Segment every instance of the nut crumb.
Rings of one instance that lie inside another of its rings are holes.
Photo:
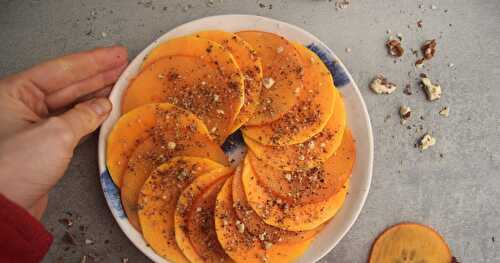
[[[422,77],[421,81],[422,83],[422,87],[424,90],[427,96],[428,100],[432,101],[436,100],[440,98],[442,93],[442,90],[440,86],[432,83],[430,79],[426,77]]]
[[[423,58],[418,59],[415,63],[415,66],[418,68],[422,68],[424,65],[424,61],[425,59]]]
[[[436,139],[431,136],[431,135],[427,133],[421,138],[419,142],[418,147],[422,152],[430,147],[435,145],[436,141]]]
[[[161,74],[158,74],[157,78],[158,76],[158,79],[165,79],[165,75],[163,73],[159,73]]]
[[[122,259],[122,263],[128,263],[129,261],[130,260],[126,257],[125,257],[123,258]]]
[[[401,44],[400,40],[393,39],[389,39],[386,43],[387,48],[390,55],[396,57],[400,57],[404,54],[404,50],[401,46]]]
[[[275,83],[274,79],[270,77],[266,78],[263,79],[263,84],[266,89],[270,89]]]
[[[352,49],[351,48],[347,48],[344,50],[348,53],[351,53],[352,51]]]
[[[404,89],[403,92],[404,94],[408,95],[412,95],[412,92],[410,84],[407,84]]]
[[[290,172],[289,174],[288,172],[284,174],[285,179],[289,182],[292,180],[292,176]]]
[[[439,112],[440,115],[444,117],[448,117],[449,115],[449,108],[446,106],[442,108]]]
[[[380,94],[390,94],[396,90],[397,86],[393,83],[389,82],[382,74],[378,74],[372,81],[370,85],[370,87],[375,93]]]
[[[401,106],[399,110],[400,116],[402,120],[408,120],[411,116],[411,108],[407,106]]]
[[[167,144],[167,148],[171,150],[174,150],[176,147],[176,143],[171,141],[172,142],[168,142]]]
[[[239,233],[244,233],[245,229],[245,225],[240,221],[238,219],[235,223],[235,224],[237,228]]]
[[[453,68],[455,65],[453,63],[449,63],[448,66],[448,67]]]
[[[264,247],[267,251],[268,250],[272,247],[273,243],[266,241],[264,241]]]
[[[436,51],[437,45],[437,44],[435,39],[434,39],[426,41],[422,46],[421,49],[423,56],[426,60],[429,60],[434,57]]]
[[[89,239],[85,239],[85,243],[86,245],[90,245],[94,243],[95,242]]]
[[[279,46],[278,48],[277,46],[276,52],[279,54],[283,52],[284,50],[285,49],[281,46]]]

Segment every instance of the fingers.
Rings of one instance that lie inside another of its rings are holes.
[[[111,102],[106,98],[97,98],[78,104],[68,111],[56,118],[56,119],[61,121],[53,121],[54,125],[62,125],[66,128],[62,130],[60,138],[71,148],[75,147],[82,138],[97,129],[107,117],[112,108]]]
[[[122,66],[127,63],[128,58],[127,49],[120,46],[115,46],[107,48],[101,48],[69,55],[43,63],[19,74],[18,77],[24,78],[28,79],[36,85],[41,88],[44,93],[48,94],[99,74]]]
[[[87,95],[91,94],[104,88],[116,82],[122,72],[126,68],[127,64],[124,64],[120,66],[104,72],[102,72],[90,78],[80,81],[69,86],[65,88],[59,90],[47,96],[45,102],[48,108],[52,111],[71,104],[78,100],[80,98]]]

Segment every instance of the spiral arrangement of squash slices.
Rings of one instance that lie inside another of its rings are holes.
[[[147,55],[138,75],[132,80],[122,99],[121,110],[123,114],[108,136],[106,157],[108,169],[113,180],[120,189],[123,207],[131,224],[157,254],[172,262],[292,262],[302,255],[327,223],[341,208],[346,198],[356,154],[355,141],[347,125],[345,106],[341,94],[336,90],[330,71],[318,56],[305,47],[273,33],[253,31],[231,33],[218,30],[211,30],[175,38],[160,44]],[[249,150],[243,161],[232,169],[220,146],[230,134],[240,129]]]

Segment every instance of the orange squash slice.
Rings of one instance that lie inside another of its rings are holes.
[[[251,166],[248,154],[244,161],[242,175],[242,180],[246,196],[250,205],[257,214],[268,224],[289,231],[303,231],[315,229],[333,217],[341,209],[347,193],[347,186],[342,188],[338,193],[323,201],[310,204],[294,204],[275,196],[257,182],[257,178]]]
[[[402,262],[415,263],[423,262],[430,263],[452,263],[452,255],[446,242],[439,233],[427,226],[414,223],[402,223],[393,226],[385,230],[374,242],[368,263]]]
[[[304,91],[300,97],[297,104],[281,117],[271,123],[259,126],[248,126],[243,129],[243,133],[248,137],[264,145],[291,145],[301,143],[309,139],[320,132],[324,128],[334,111],[334,103],[339,95],[334,85],[332,76],[329,70],[317,55],[305,47],[299,44],[294,44],[302,60],[304,67]]]
[[[254,116],[247,123],[247,125],[261,125],[269,123],[278,119],[291,109],[298,101],[299,96],[303,93],[303,78],[304,72],[301,59],[295,47],[289,41],[282,37],[271,33],[256,31],[243,31],[236,34],[251,45],[255,49],[256,53],[262,60],[263,72],[263,85],[261,95],[260,103]]]
[[[174,214],[177,201],[183,190],[196,178],[201,175],[213,170],[222,168],[222,166],[214,162],[207,159],[194,157],[175,157],[170,160],[156,169],[147,180],[142,187],[139,199],[139,209],[138,214],[144,238],[147,242],[157,254],[173,262],[189,262],[178,247],[175,240],[174,223]]]
[[[204,257],[210,258],[217,257],[222,257],[225,255],[220,248],[215,243],[213,249],[205,250],[207,244],[198,244],[195,246],[192,241],[200,241],[199,238],[192,240],[190,238],[190,232],[189,224],[192,218],[192,213],[196,213],[196,211],[192,212],[193,207],[197,199],[203,196],[203,192],[208,191],[212,192],[211,186],[215,185],[217,191],[224,182],[233,173],[233,169],[227,168],[221,168],[204,174],[195,179],[182,193],[178,199],[174,217],[175,233],[175,237],[177,244],[187,258],[192,262],[205,262]],[[199,255],[196,249],[199,249],[200,254]],[[199,232],[194,235],[200,234]]]
[[[125,93],[122,103],[122,111],[125,113],[139,106],[154,102],[167,102],[194,113],[203,121],[216,141],[221,144],[229,133],[231,127],[243,104],[244,95],[242,76],[238,75],[241,79],[221,74],[221,68],[237,67],[231,55],[218,65],[211,64],[198,57],[177,55],[175,56],[166,56],[145,68],[130,84]],[[198,38],[191,38],[195,40],[201,40]]]
[[[267,164],[267,160],[260,160],[249,150],[248,155],[249,159],[257,178],[258,183],[275,195],[292,203],[301,204],[313,203],[326,200],[340,191],[344,186],[351,175],[356,156],[355,144],[350,131],[346,131],[341,146],[323,165],[305,170],[285,171],[277,169]]]
[[[244,77],[244,89],[245,87],[244,104],[231,128],[231,132],[235,131],[248,121],[254,114],[259,103],[262,84],[262,68],[261,59],[255,55],[255,50],[245,41],[236,35],[228,32],[215,30],[196,33],[195,36],[213,41],[221,45],[232,53]]]
[[[135,148],[147,139],[153,135],[160,138],[164,131],[175,129],[175,122],[182,120],[183,123],[190,123],[189,128],[193,133],[204,134],[208,135],[208,131],[205,125],[194,115],[171,104],[165,103],[159,104],[151,104],[140,107],[124,115],[116,122],[107,139],[106,160],[109,172],[115,184],[120,188],[123,174],[127,168],[128,161]]]
[[[247,201],[243,187],[241,175],[242,170],[241,166],[237,168],[233,177],[232,188],[233,208],[235,211],[238,219],[244,224],[247,231],[254,236],[259,237],[259,240],[270,242],[274,244],[280,243],[280,244],[300,242],[314,237],[322,227],[310,231],[300,232],[293,232],[280,229],[267,224],[255,213]]]
[[[292,262],[303,254],[307,249],[314,238],[311,238],[300,242],[292,243],[282,243],[273,244],[265,241],[263,242],[257,237],[248,232],[245,226],[238,218],[233,208],[232,193],[232,182],[227,180],[217,197],[215,212],[215,226],[218,240],[228,255],[237,263],[251,263],[274,262],[279,263]]]
[[[333,155],[340,145],[343,137],[346,124],[346,114],[342,97],[337,95],[334,111],[324,129],[310,139],[300,144],[285,146],[267,146],[259,143],[244,135],[244,139],[246,144],[258,158],[265,160],[270,165],[282,170],[291,171],[299,169],[308,169],[322,165],[328,159]]]
[[[185,156],[206,158],[218,164],[219,166],[228,165],[227,158],[221,148],[215,143],[211,141],[207,135],[194,134],[187,130],[181,130],[177,131],[173,130],[165,130],[162,137],[172,138],[172,142],[175,142],[176,146],[172,149],[168,147],[168,142],[161,141],[165,139],[158,140],[153,136],[137,147],[128,162],[128,166],[123,176],[121,190],[121,198],[124,209],[128,217],[130,223],[140,232],[140,227],[137,213],[139,194],[144,183],[154,169],[171,158],[177,156]],[[174,132],[181,132],[183,138],[174,140],[175,136]]]

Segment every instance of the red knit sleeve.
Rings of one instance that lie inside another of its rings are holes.
[[[52,236],[37,219],[33,217],[25,210],[12,202],[0,194],[0,262],[37,262],[41,261],[47,252],[53,240]]]

